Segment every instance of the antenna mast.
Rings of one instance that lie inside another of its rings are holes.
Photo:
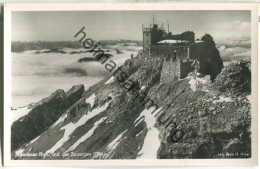
[[[168,32],[169,34],[169,22],[167,18],[167,20]]]
[[[154,14],[153,16],[153,26],[154,24]]]

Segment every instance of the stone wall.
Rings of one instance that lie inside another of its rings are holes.
[[[143,49],[146,50],[150,47],[151,43],[151,33],[148,31],[144,32],[143,33]]]
[[[140,58],[140,60],[142,63],[142,68],[149,68],[151,64],[155,64],[162,63],[162,67],[160,81],[163,82],[168,82],[175,79],[185,78],[189,73],[193,71],[194,68],[191,66],[192,62],[192,60],[182,60],[177,58],[175,61],[173,57],[168,58],[154,57],[143,57],[145,58]]]
[[[161,78],[160,81],[163,82],[168,82],[175,79],[178,79],[180,75],[180,62],[182,62],[178,59],[177,61],[173,62],[172,60],[168,61],[164,60],[163,63],[161,74]]]
[[[170,55],[168,56],[173,57],[175,54],[178,59],[187,59],[188,57],[188,48],[190,47],[184,46],[177,46],[161,45],[152,45],[150,48],[151,56],[154,57],[164,57]]]

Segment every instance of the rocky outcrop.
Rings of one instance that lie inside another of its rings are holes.
[[[218,90],[222,92],[226,92],[234,94],[238,96],[243,95],[249,95],[251,92],[251,59],[243,59],[231,64],[227,67],[223,69],[221,73],[219,74],[215,80],[214,85]]]
[[[251,119],[250,104],[248,100],[245,96],[233,97],[226,96],[217,89],[213,90],[202,90],[192,91],[190,84],[191,77],[179,80],[173,80],[166,83],[160,83],[161,67],[163,65],[155,60],[148,63],[137,58],[129,60],[122,66],[121,70],[127,74],[127,79],[123,82],[118,81],[118,73],[116,77],[111,76],[103,80],[97,84],[89,88],[77,102],[72,106],[50,127],[45,131],[36,139],[20,147],[19,150],[13,152],[13,159],[127,159],[146,158],[152,155],[152,158],[168,159],[189,158],[251,158],[251,131],[250,133]],[[42,152],[46,154],[45,156],[23,157],[17,155],[18,152],[27,153],[35,153]],[[147,148],[147,142],[153,141],[154,145]],[[130,79],[135,85],[130,85]]]
[[[11,127],[11,149],[12,151],[16,149],[25,143],[33,139],[43,132],[57,120],[68,108],[74,104],[81,98],[84,91],[84,85],[76,85],[78,86],[73,86],[70,90],[65,93],[64,91],[60,89],[54,92],[51,96],[47,97],[36,103],[28,105],[28,108],[32,109],[27,115],[22,117],[13,123]]]
[[[164,119],[170,119],[169,121],[176,123],[175,127],[181,130],[186,134],[177,142],[171,142],[171,131],[172,126],[163,125],[159,125],[161,133],[161,139],[162,141],[161,146],[158,152],[158,158],[165,158],[169,159],[176,158],[227,158],[249,158],[251,153],[250,145],[251,145],[250,131],[251,119],[250,104],[246,97],[233,99],[224,95],[221,95],[217,92],[213,92],[199,91],[191,92],[187,83],[184,82],[175,84],[174,89],[170,86],[160,86],[154,90],[152,95],[157,95],[158,100],[165,100],[169,108],[164,109],[166,113]],[[176,93],[171,93],[167,95],[158,96],[162,94],[163,90],[170,91],[176,91]],[[232,144],[231,140],[239,140],[236,144]],[[234,148],[226,150],[230,143]],[[227,153],[236,155],[228,156]]]
[[[68,54],[80,54],[85,52],[83,51],[73,51]]]
[[[48,49],[50,50],[42,51],[36,51],[35,54],[49,53],[55,53],[66,54],[66,52],[58,49]]]
[[[90,52],[88,53],[93,53],[93,57],[87,57],[81,58],[77,61],[80,63],[83,62],[98,61],[98,57],[99,58],[101,54],[95,54],[95,50],[94,52],[92,51],[87,50],[86,52],[85,50],[85,53]],[[110,58],[114,56],[108,53],[105,53],[108,58]]]
[[[211,80],[214,80],[216,77],[221,71],[223,67],[223,62],[221,58],[218,50],[215,45],[215,42],[210,37],[211,37],[209,34],[209,38],[207,35],[206,38],[203,39],[206,40],[198,43],[193,43],[195,44],[191,45],[190,54],[192,59],[198,59],[200,66],[199,73],[203,74],[204,75],[209,75],[211,76]]]
[[[79,64],[80,62],[84,62],[97,61],[94,57],[85,57],[78,60]]]

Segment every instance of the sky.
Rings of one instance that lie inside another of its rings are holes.
[[[48,11],[12,12],[12,32],[11,36],[13,41],[75,41],[74,35],[84,26],[88,38],[95,40],[114,40],[119,39],[142,40],[142,24],[144,24],[147,28],[152,22],[153,15],[157,24],[164,24],[164,27],[167,31],[167,19],[169,22],[169,30],[174,34],[181,33],[185,31],[194,31],[196,38],[199,38],[206,33],[212,35],[215,40],[219,41],[227,39],[230,40],[235,40],[250,39],[250,31],[251,15],[250,11],[214,11],[209,11]]]

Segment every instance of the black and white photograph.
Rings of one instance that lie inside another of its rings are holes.
[[[58,161],[62,165],[62,161],[73,160],[102,162],[104,160],[135,160],[130,163],[145,160],[180,160],[213,160],[217,163],[221,163],[223,159],[255,164],[255,156],[254,149],[257,145],[257,111],[256,107],[257,89],[254,83],[258,75],[252,73],[257,67],[255,37],[258,33],[254,29],[253,7],[249,9],[236,8],[231,10],[226,9],[194,8],[189,10],[180,8],[170,9],[147,10],[144,4],[136,10],[130,9],[110,10],[61,10],[35,10],[25,6],[26,10],[10,11],[10,51],[8,57],[10,104],[5,104],[5,130],[8,130],[8,147],[4,152],[10,154],[10,162],[34,160],[34,164],[43,160]]]

